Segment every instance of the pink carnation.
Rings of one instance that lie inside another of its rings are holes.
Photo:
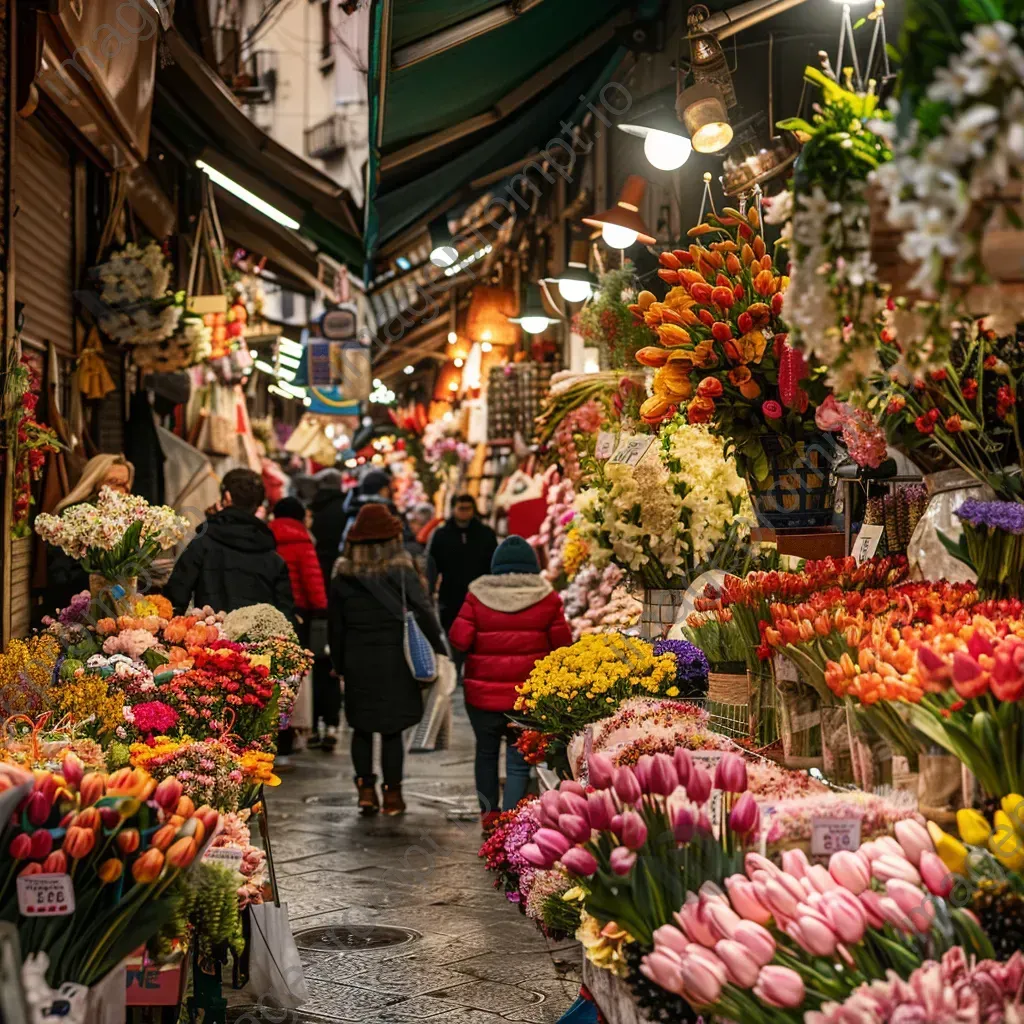
[[[177,723],[179,716],[177,712],[167,704],[161,701],[152,701],[136,704],[132,710],[132,716],[135,726],[140,732],[161,735],[166,734]]]

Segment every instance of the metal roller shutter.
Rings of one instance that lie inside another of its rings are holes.
[[[15,299],[25,304],[24,339],[41,345],[51,340],[61,354],[72,356],[75,350],[73,296],[75,262],[73,206],[73,169],[69,153],[32,120],[17,121],[14,178],[14,198],[16,214],[14,221]]]

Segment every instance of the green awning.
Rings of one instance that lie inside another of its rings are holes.
[[[484,0],[374,0],[371,25],[369,90],[370,112],[370,153],[364,246],[369,274],[372,258],[382,245],[427,216],[452,205],[472,180],[494,172],[560,136],[562,122],[580,123],[583,99],[591,101],[612,75],[625,53],[621,32],[634,18],[651,17],[660,6],[659,0],[643,0],[632,13],[620,0],[520,0],[515,14],[511,4]]]

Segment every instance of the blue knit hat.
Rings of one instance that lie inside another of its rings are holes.
[[[497,575],[514,573],[531,574],[538,574],[540,569],[537,557],[533,549],[521,536],[511,535],[504,540],[494,552],[491,562],[491,574]]]

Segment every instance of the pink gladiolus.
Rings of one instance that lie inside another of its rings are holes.
[[[883,883],[895,878],[904,880],[915,885],[921,885],[921,878],[919,872],[909,861],[904,858],[897,859],[886,854],[874,861],[872,865],[872,873],[874,878]]]
[[[659,753],[654,755],[653,761],[650,767],[649,780],[649,792],[667,797],[678,787],[678,777],[672,759],[667,754]]]
[[[755,852],[748,852],[745,857],[744,862],[744,867],[748,877],[752,878],[755,871],[761,870],[768,872],[769,875],[776,876],[781,873],[777,865],[760,854]]]
[[[641,963],[640,970],[643,975],[655,984],[666,991],[682,996],[684,990],[679,962],[656,950],[644,957]]]
[[[695,823],[693,815],[688,808],[683,807],[677,809],[673,816],[673,833],[676,840],[679,843],[685,844],[690,842],[693,836],[695,828]]]
[[[763,905],[757,897],[753,884],[744,875],[736,874],[725,879],[725,884],[733,907],[742,918],[764,925],[770,922],[772,918],[771,912]]]
[[[712,790],[712,778],[704,769],[698,766],[693,766],[686,787],[687,795],[692,802],[699,805],[706,802]]]
[[[841,886],[856,896],[869,887],[870,883],[870,872],[863,859],[852,852],[843,850],[838,852],[831,857],[829,864],[829,872],[832,878]]]
[[[861,904],[864,908],[867,915],[869,924],[872,928],[879,929],[884,926],[885,920],[880,904],[881,895],[872,889],[866,889],[858,897]]]
[[[724,965],[729,982],[742,988],[749,989],[756,983],[760,970],[760,966],[746,947],[741,943],[734,940],[724,939],[715,944],[715,951]]]
[[[567,837],[560,832],[546,828],[541,828],[533,835],[534,842],[551,861],[559,859],[572,845]]]
[[[650,792],[650,772],[653,761],[652,755],[645,754],[640,756],[633,768],[633,771],[641,788],[644,793]]]
[[[630,849],[637,850],[643,846],[647,838],[647,828],[639,814],[630,811],[622,814],[622,826],[620,834],[623,844]]]
[[[759,965],[763,966],[770,963],[774,957],[776,949],[776,943],[770,932],[756,921],[746,920],[736,926],[732,938],[746,947]]]
[[[727,975],[723,966],[719,974],[702,958],[689,956],[684,958],[680,969],[684,992],[687,998],[697,1005],[712,1005],[720,998],[723,983]]]
[[[880,898],[878,902],[878,909],[883,919],[897,929],[909,933],[915,931],[913,923],[892,897],[886,896]]]
[[[815,956],[830,956],[835,953],[837,942],[837,936],[830,926],[813,917],[804,916],[797,920],[791,921],[786,929],[787,933],[807,952]]]
[[[739,835],[744,836],[752,832],[759,824],[760,811],[757,802],[751,793],[747,791],[742,793],[729,815],[728,822],[730,828]]]
[[[935,916],[935,908],[929,896],[916,886],[898,879],[892,879],[886,883],[886,895],[894,900],[900,909],[907,917],[916,931],[925,934],[930,930]]]
[[[803,878],[810,866],[807,856],[801,848],[782,851],[782,868],[784,872],[799,880]]]
[[[614,789],[616,794],[624,804],[633,805],[639,802],[642,796],[641,786],[634,772],[627,766],[622,766],[616,769],[614,777]]]
[[[686,787],[688,782],[693,766],[691,753],[685,747],[677,747],[674,752],[673,757],[673,762],[678,779],[679,785]]]
[[[922,853],[918,868],[925,885],[932,894],[941,898],[947,898],[953,889],[954,877],[936,853],[926,851]]]
[[[559,831],[574,843],[581,843],[589,840],[591,833],[590,825],[585,819],[575,814],[561,814],[558,821]]]
[[[653,939],[656,950],[662,950],[666,948],[680,955],[684,953],[689,941],[686,936],[679,928],[672,925],[663,925],[653,932]]]
[[[828,870],[824,866],[817,864],[810,867],[804,876],[803,883],[805,889],[823,894],[838,887]]]
[[[559,804],[560,810],[560,814],[567,814],[579,816],[589,821],[588,801],[585,797],[573,792],[565,792],[560,794]]]
[[[925,852],[934,852],[934,845],[926,828],[913,819],[905,819],[896,822],[894,826],[895,835],[906,856],[915,867],[919,866],[921,855]]]
[[[717,940],[700,913],[701,908],[698,898],[692,893],[688,893],[683,906],[674,916],[677,923],[692,941],[701,945],[711,948]]]
[[[852,945],[862,941],[868,922],[866,910],[856,897],[846,890],[839,889],[829,893],[822,897],[820,906],[824,911],[832,928],[841,942]]]
[[[587,800],[589,820],[592,828],[598,831],[603,831],[608,829],[615,812],[610,794],[604,790],[588,794]]]
[[[543,852],[536,843],[526,843],[520,849],[520,854],[527,862],[536,867],[541,868],[549,868],[554,862],[554,858],[549,858],[547,854]]]
[[[613,782],[616,768],[612,760],[606,755],[594,752],[589,755],[588,762],[588,774],[590,783],[596,790],[605,790],[610,788]]]
[[[719,761],[715,769],[714,780],[714,788],[731,793],[744,793],[747,789],[747,770],[745,761],[739,754],[725,753]]]
[[[632,870],[637,860],[637,856],[636,852],[624,846],[618,846],[610,853],[610,864],[612,871],[616,874],[623,876],[628,875]]]
[[[740,916],[726,903],[712,900],[704,903],[702,910],[704,919],[717,939],[724,939],[731,938],[741,920]]]
[[[572,874],[587,877],[592,876],[599,868],[594,856],[582,847],[577,846],[569,849],[559,858],[565,869]]]
[[[762,968],[753,992],[757,998],[772,1006],[779,1008],[794,1009],[801,1006],[805,997],[805,990],[803,980],[793,969],[775,965],[769,965]]]

